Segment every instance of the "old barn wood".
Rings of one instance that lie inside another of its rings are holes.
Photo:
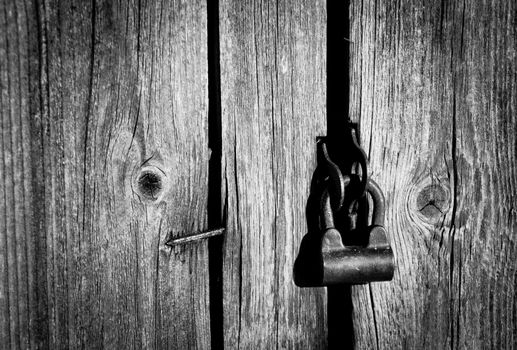
[[[399,266],[394,282],[354,288],[354,321],[358,348],[511,349],[517,346],[517,108],[517,4],[513,1],[486,1],[450,1],[446,2],[406,1],[389,4],[381,2],[352,2],[350,7],[352,54],[350,114],[361,121],[364,143],[368,148],[372,176],[376,178],[386,194],[388,227]]]
[[[323,349],[328,347],[366,349],[517,349],[517,5],[513,0],[447,1],[355,1],[339,4],[319,0],[257,1],[97,1],[5,0],[0,9],[0,349],[271,349]],[[369,175],[379,183],[387,199],[386,225],[397,263],[394,281],[334,289],[295,287],[292,267],[307,227],[306,208],[316,163],[316,137],[328,134],[336,146],[331,152],[339,155],[340,128],[347,116],[360,125],[362,143],[370,160]]]
[[[165,244],[170,237],[204,229],[207,225],[208,161],[207,18],[206,3],[202,1],[149,3],[62,1],[40,2],[6,1],[2,6],[0,57],[1,61],[2,155],[1,186],[2,210],[0,330],[2,347],[15,349],[38,348],[59,349],[96,348],[208,348],[210,343],[208,271],[208,241],[169,248]]]

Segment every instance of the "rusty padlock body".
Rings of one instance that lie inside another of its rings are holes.
[[[394,255],[387,239],[387,235],[384,226],[384,212],[385,208],[384,197],[380,188],[374,181],[368,180],[366,192],[372,197],[373,205],[372,225],[368,227],[365,233],[369,236],[368,244],[364,247],[348,246],[343,245],[341,234],[333,226],[333,215],[328,194],[326,191],[322,199],[322,206],[325,229],[321,238],[321,260],[322,266],[321,285],[352,284],[361,284],[376,281],[388,281],[393,278],[394,270]]]

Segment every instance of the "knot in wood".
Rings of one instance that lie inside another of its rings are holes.
[[[433,221],[442,216],[446,214],[449,209],[449,199],[450,197],[448,188],[440,184],[430,184],[422,189],[417,196],[417,208],[420,214],[428,220]]]
[[[157,167],[153,166],[149,166],[141,169],[137,177],[136,182],[136,188],[140,196],[147,200],[152,201],[157,201],[161,196],[164,191],[165,185],[165,173]]]

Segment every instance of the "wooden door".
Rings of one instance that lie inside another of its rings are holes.
[[[512,1],[415,1],[230,0],[94,1],[4,1],[0,6],[0,179],[0,349],[217,349],[313,349],[336,348],[377,349],[486,349],[517,347],[516,258],[517,208],[517,92],[517,5]],[[394,281],[339,288],[298,288],[293,281],[293,265],[307,227],[306,208],[316,161],[316,137],[330,135],[333,156],[341,157],[340,139],[347,116],[360,125],[362,143],[370,160],[369,175],[379,183],[387,199],[387,228],[397,263]]]

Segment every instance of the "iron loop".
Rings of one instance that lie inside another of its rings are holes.
[[[319,146],[320,155],[319,164],[324,166],[327,175],[329,180],[329,186],[328,191],[330,196],[330,200],[333,210],[336,211],[340,210],[344,202],[345,198],[345,179],[341,171],[337,165],[331,160],[328,153],[327,146],[324,140],[320,140],[318,144]]]

